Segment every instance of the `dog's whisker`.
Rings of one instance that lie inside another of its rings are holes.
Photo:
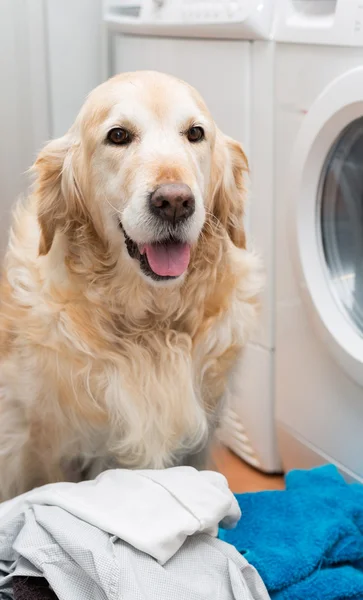
[[[114,206],[106,196],[104,196],[104,197],[106,201],[109,205],[115,212],[117,215],[121,215],[122,213],[122,211],[121,211]]]

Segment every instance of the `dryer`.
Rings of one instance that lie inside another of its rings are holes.
[[[277,451],[274,422],[274,369],[273,292],[273,206],[272,199],[273,177],[273,45],[270,39],[274,13],[274,0],[212,0],[208,2],[199,0],[106,0],[104,7],[105,43],[106,53],[105,76],[119,72],[148,69],[167,72],[186,80],[201,92],[219,127],[226,133],[242,143],[250,160],[252,197],[246,218],[246,226],[254,246],[263,256],[267,274],[266,292],[263,299],[262,325],[247,348],[231,382],[229,408],[221,435],[223,441],[239,455],[255,467],[271,472],[281,470]]]
[[[325,462],[333,462],[350,478],[363,480],[363,159],[363,6],[361,1],[329,0],[282,0],[276,34],[275,108],[276,226],[276,412],[280,450],[285,469],[310,467]]]

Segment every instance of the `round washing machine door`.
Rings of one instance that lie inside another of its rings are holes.
[[[356,382],[363,385],[363,68],[359,67],[348,72],[330,84],[312,106],[304,120],[298,136],[292,159],[291,182],[291,196],[294,200],[291,228],[301,285],[313,322],[337,361]]]

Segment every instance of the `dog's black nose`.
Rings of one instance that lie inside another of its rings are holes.
[[[175,225],[179,222],[192,216],[195,210],[195,200],[192,192],[188,185],[181,183],[171,183],[159,186],[152,194],[150,198],[150,208],[151,212],[163,220],[171,223]]]

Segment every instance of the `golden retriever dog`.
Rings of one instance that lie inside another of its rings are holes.
[[[121,74],[96,88],[89,96],[70,130],[61,138],[50,142],[40,153],[34,165],[35,183],[31,196],[17,206],[4,265],[0,296],[0,492],[2,500],[44,483],[62,480],[78,481],[115,466],[127,468],[161,468],[181,464],[202,465],[203,452],[216,425],[228,375],[256,320],[261,279],[260,261],[246,249],[243,222],[247,161],[239,144],[219,132],[201,97],[192,87],[175,78],[154,71]]]

